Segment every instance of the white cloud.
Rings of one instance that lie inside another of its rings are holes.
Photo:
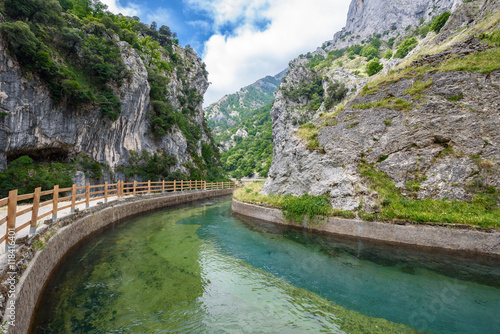
[[[196,20],[194,21],[187,21],[186,23],[191,26],[196,27],[197,27],[201,28],[205,30],[209,30],[211,27],[210,23],[206,21],[200,20]]]
[[[216,31],[225,24],[230,23],[234,23],[242,18],[245,21],[252,20],[269,4],[269,0],[184,0],[187,5],[193,9],[205,12],[213,19],[214,23],[212,28]]]
[[[208,3],[202,0],[188,0],[191,4],[204,5],[219,11],[213,13],[216,24],[221,25],[228,22],[235,22],[242,19],[245,24],[235,30],[231,36],[224,36],[219,33],[212,36],[205,44],[203,59],[206,64],[212,84],[209,88],[205,97],[205,105],[216,101],[226,94],[232,93],[264,76],[276,74],[287,67],[288,62],[302,53],[313,51],[325,41],[331,39],[334,33],[344,27],[350,0],[315,0],[311,1],[297,0],[268,0],[266,5],[266,0],[213,0]],[[260,31],[250,24],[258,19],[267,19],[271,22],[265,31]]]
[[[121,5],[118,0],[102,0],[100,1],[108,6],[108,10],[113,13],[118,14],[120,13],[127,16],[137,16],[142,12],[139,5],[133,3],[129,3],[125,6]]]

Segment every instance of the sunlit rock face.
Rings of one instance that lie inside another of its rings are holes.
[[[360,164],[367,164],[386,173],[404,194],[421,199],[425,198],[471,200],[471,188],[475,183],[485,187],[500,187],[499,167],[500,163],[500,103],[498,96],[500,73],[448,72],[430,71],[419,77],[402,78],[368,94],[361,94],[360,90],[366,85],[367,79],[355,74],[353,70],[341,66],[309,68],[311,57],[318,55],[326,57],[329,50],[336,50],[359,43],[368,36],[381,33],[380,39],[386,41],[389,37],[405,31],[405,27],[411,24],[417,26],[421,20],[428,21],[435,15],[447,10],[453,11],[453,15],[437,37],[430,36],[424,47],[436,46],[453,33],[468,25],[472,26],[486,17],[486,13],[500,8],[499,1],[481,2],[475,13],[470,7],[458,6],[461,1],[401,1],[353,0],[345,28],[308,57],[302,56],[290,62],[290,70],[276,94],[276,100],[272,108],[274,151],[272,167],[263,189],[264,193],[301,195],[307,194],[328,196],[333,207],[346,210],[358,209],[361,205],[367,212],[374,205],[377,195],[360,175]],[[292,98],[290,93],[298,90],[302,83],[312,83],[319,77],[325,93],[333,83],[343,83],[347,90],[342,107],[327,106],[325,101],[317,110],[310,110],[310,100],[302,96]],[[466,54],[484,49],[478,39],[469,38],[442,52],[420,60],[412,66],[419,67],[438,63],[452,54]],[[300,133],[300,126],[308,123],[313,124],[317,133],[313,148]],[[429,83],[422,93],[422,98],[415,102],[407,91],[417,82]],[[402,109],[381,105],[368,105],[387,99],[400,99],[410,105]],[[385,71],[398,64],[401,60],[382,61]],[[419,183],[419,188],[411,187],[411,183]],[[333,114],[332,119],[324,116],[328,114]]]

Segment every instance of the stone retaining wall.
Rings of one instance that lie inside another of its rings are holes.
[[[410,224],[404,225],[339,218],[329,218],[321,225],[303,227],[311,230],[372,240],[416,246],[464,252],[471,254],[500,257],[500,231],[485,231],[471,230],[440,226]],[[259,219],[278,224],[298,226],[287,222],[281,210],[237,201],[233,198],[232,207],[233,212],[241,215]]]
[[[154,210],[207,198],[232,194],[233,189],[225,189],[209,191],[193,191],[185,193],[171,193],[164,196],[147,197],[143,199],[131,201],[117,202],[113,205],[79,219],[62,228],[53,236],[49,240],[43,250],[37,252],[22,275],[20,280],[17,284],[15,298],[9,298],[7,305],[15,301],[16,318],[15,327],[9,325],[8,333],[19,334],[28,332],[35,307],[46,282],[54,268],[71,248],[94,232],[108,225],[132,216]]]

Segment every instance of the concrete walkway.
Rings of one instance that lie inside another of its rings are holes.
[[[16,226],[19,226],[31,220],[32,212],[29,212],[16,218]],[[37,232],[48,227],[48,225],[42,223],[47,220],[52,220],[52,213],[37,222]],[[29,234],[30,226],[28,226],[16,233],[16,238],[21,238]],[[71,214],[71,207],[57,212],[58,219],[65,217]],[[39,215],[52,211],[52,204],[39,209]],[[0,219],[7,216],[7,206],[0,208]],[[7,226],[5,222],[0,228],[0,237],[5,235]],[[89,203],[90,207],[95,207],[99,203],[104,203],[104,198],[97,201],[92,201]],[[28,208],[32,205],[29,204],[18,205],[17,210],[18,211]],[[0,244],[0,255],[5,254],[5,241]],[[108,203],[114,202],[119,200],[117,196],[110,196],[108,199]],[[82,211],[86,209],[86,204],[84,203],[76,206],[76,209]],[[71,204],[71,201],[59,202],[59,207],[63,207]],[[122,196],[120,200],[133,197],[133,195]]]

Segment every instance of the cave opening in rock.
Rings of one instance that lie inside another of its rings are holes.
[[[7,152],[5,154],[8,163],[12,162],[22,156],[28,156],[36,162],[69,162],[70,151],[68,149],[60,147],[46,147],[44,148],[33,148],[19,149]]]

